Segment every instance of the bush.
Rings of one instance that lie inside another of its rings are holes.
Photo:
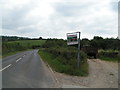
[[[59,39],[50,39],[46,41],[44,45],[43,44],[44,49],[40,55],[43,56],[43,59],[46,59],[46,60],[51,66],[54,70],[59,72],[68,74],[73,75],[77,75],[84,76],[88,75],[88,71],[87,56],[84,52],[81,51],[80,54],[80,67],[78,70],[77,65],[77,54],[78,56],[77,52],[78,50],[75,46],[77,45],[73,46],[67,46],[67,42],[65,40]],[[46,58],[48,54],[48,56],[52,56],[48,58]],[[43,53],[45,54],[42,54]]]
[[[114,52],[102,51],[98,53],[98,57],[103,60],[112,61],[119,61],[120,59],[120,52],[116,52],[112,51]]]
[[[120,51],[117,56],[118,58],[119,63],[120,61]]]
[[[39,52],[40,56],[44,59],[43,60],[47,61],[47,62],[52,68],[54,70],[61,73],[65,73],[70,75],[83,76],[87,76],[88,74],[88,65],[86,61],[87,60],[84,60],[81,60],[85,62],[81,62],[80,65],[80,69],[77,69],[76,65],[77,66],[76,60],[77,62],[76,58],[66,59],[65,57],[61,56],[62,55],[56,56],[55,54],[48,52],[45,48],[44,50],[40,50]],[[83,59],[83,57],[85,58],[84,59],[86,59],[84,56],[83,56],[82,57],[82,59]],[[55,49],[56,51],[58,50],[56,49]],[[82,55],[83,55],[83,54],[80,54]]]

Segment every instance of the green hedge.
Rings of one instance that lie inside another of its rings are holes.
[[[102,51],[98,53],[98,57],[103,60],[112,61],[116,62],[116,61],[120,62],[120,52],[110,52]]]
[[[81,50],[80,55],[80,60],[81,60],[80,64],[80,68],[78,70],[77,65],[77,57],[78,53],[77,55],[78,48],[77,50],[76,45],[74,46],[69,46],[67,45],[67,41],[60,39],[50,39],[46,41],[43,46],[44,49],[41,51],[39,51],[39,52],[43,59],[45,59],[48,63],[54,70],[59,72],[68,74],[73,75],[87,76],[88,74],[88,70],[87,55],[83,52]]]
[[[71,53],[67,53],[65,50],[63,54],[63,52],[60,48],[58,49],[48,50],[44,49],[45,50],[40,50],[39,53],[43,60],[45,60],[53,69],[54,70],[61,73],[65,73],[70,75],[83,76],[87,76],[88,74],[88,64],[86,60],[86,59],[85,55],[86,56],[83,52],[81,55],[83,57],[81,57],[84,62],[81,61],[80,65],[80,69],[77,69],[77,62],[76,58],[71,58],[70,57],[72,57],[70,55],[71,55]],[[55,50],[56,50],[57,53],[52,52]],[[59,51],[61,54],[58,54]],[[84,56],[84,61],[83,59]],[[69,60],[68,58],[69,58],[70,58]],[[67,56],[70,56],[69,57]]]

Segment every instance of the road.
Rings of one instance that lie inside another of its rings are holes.
[[[2,70],[1,68],[0,72],[2,72],[2,87],[5,88],[47,88],[54,87],[55,83],[56,83],[54,78],[51,72],[50,71],[40,58],[38,54],[37,55],[38,50],[30,50],[32,51],[28,51],[20,53],[7,57],[2,60]]]

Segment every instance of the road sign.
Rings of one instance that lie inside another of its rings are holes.
[[[77,62],[78,70],[80,66],[80,36],[81,32],[75,32],[76,33],[67,33],[67,45],[73,45],[78,44],[78,55],[77,59],[78,61]],[[79,37],[77,39],[77,33],[79,34]]]
[[[77,33],[67,33],[67,45],[73,45],[78,44]]]

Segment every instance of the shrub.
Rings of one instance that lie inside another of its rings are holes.
[[[118,58],[119,63],[120,61],[120,51],[117,56]]]
[[[120,52],[116,52],[112,51],[113,52],[104,51],[102,51],[98,53],[98,57],[103,60],[112,61],[119,61],[120,59]]]
[[[54,70],[61,73],[65,73],[70,75],[83,76],[87,76],[88,74],[88,66],[87,62],[81,63],[80,64],[80,69],[77,69],[76,67],[77,65],[76,60],[77,62],[76,58],[66,59],[65,57],[61,56],[62,55],[56,56],[55,54],[48,52],[45,48],[44,50],[40,50],[39,53],[43,59],[43,60],[47,61],[47,62],[53,69]],[[82,53],[81,55],[83,55]]]
[[[62,58],[60,60],[58,59],[61,63],[65,65],[69,65],[73,67],[74,69],[76,65],[75,65],[77,62],[77,49],[72,47],[70,48],[71,47],[66,48],[68,47],[58,47],[60,48],[56,47],[51,47],[53,48],[49,48],[45,49],[45,51],[50,53],[54,55],[56,59],[57,58]],[[80,59],[81,63],[80,61],[81,64],[86,62],[87,60],[87,56],[84,52],[80,51]]]
[[[46,53],[44,54],[43,55],[43,59],[46,58],[47,53],[50,56],[52,56],[46,59],[49,61],[47,61],[51,66],[54,70],[59,72],[68,74],[73,75],[77,75],[84,76],[88,75],[88,68],[87,59],[87,55],[83,52],[81,50],[80,55],[80,69],[77,68],[77,57],[78,53],[77,55],[78,49],[74,46],[67,46],[67,42],[61,39],[60,40],[56,39],[49,39],[51,40],[47,40],[43,46],[45,48],[42,53]]]

